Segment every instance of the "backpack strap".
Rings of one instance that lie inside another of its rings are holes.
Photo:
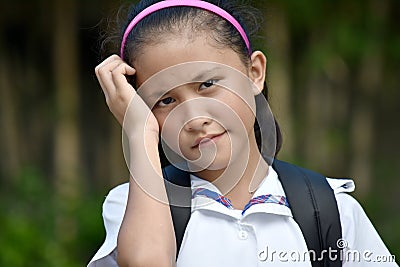
[[[170,165],[162,169],[164,180],[165,185],[168,198],[170,205],[170,209],[175,233],[177,253],[176,257],[178,256],[181,245],[185,231],[187,225],[190,218],[191,212],[191,188],[190,177],[189,173],[181,170],[177,168],[172,165]],[[173,205],[176,203],[183,203],[182,206]]]
[[[342,238],[342,234],[339,213],[336,200],[334,194],[325,177],[317,173],[275,159],[273,165],[278,175],[284,190],[294,218],[298,224],[303,234],[309,251],[311,250],[315,252],[315,258],[311,253],[312,267],[321,266],[342,266],[340,259],[340,250],[337,245],[338,240]],[[321,261],[321,252],[323,258]]]
[[[275,158],[273,165],[281,182],[293,215],[294,219],[298,224],[302,232],[306,242],[308,250],[314,251],[316,256],[315,260],[311,253],[310,258],[313,267],[327,267],[325,266],[337,267],[342,266],[339,255],[340,251],[337,245],[337,241],[342,238],[340,219],[336,200],[334,194],[325,177],[319,174],[276,159]],[[191,201],[190,174],[171,165],[163,168],[163,175],[165,179],[166,190],[170,203],[187,203],[185,206],[177,206],[170,204],[171,214],[174,225],[177,249],[177,257],[179,252],[187,224],[190,218],[191,210],[190,205]],[[179,194],[173,192],[177,189],[172,184],[186,187],[187,190],[180,189]],[[323,260],[318,261],[324,250]],[[328,257],[328,252],[337,259]]]

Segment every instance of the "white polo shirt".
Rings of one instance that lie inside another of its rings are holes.
[[[275,171],[270,167],[268,174],[252,197],[271,195],[274,201],[269,201],[252,205],[244,211],[232,209],[204,195],[196,194],[192,200],[192,212],[182,242],[177,261],[177,267],[224,266],[238,267],[249,266],[311,266],[307,247],[304,238],[298,225],[294,220],[290,209],[284,203],[285,193]],[[398,266],[395,262],[358,202],[345,192],[353,192],[355,187],[352,180],[326,178],[334,192],[338,204],[343,236],[342,244],[346,247],[343,251],[343,266]],[[116,267],[116,249],[118,232],[124,215],[128,193],[128,182],[111,190],[103,205],[103,217],[106,230],[106,238],[103,244],[89,263],[87,267]],[[192,193],[201,188],[220,194],[219,190],[212,184],[191,174]]]

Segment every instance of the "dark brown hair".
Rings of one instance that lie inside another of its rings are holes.
[[[197,8],[180,6],[163,9],[155,12],[142,19],[132,30],[128,36],[126,43],[126,48],[122,59],[132,65],[136,57],[147,45],[156,44],[162,42],[166,38],[172,38],[178,34],[185,30],[195,36],[196,33],[205,32],[213,39],[218,46],[224,47],[228,47],[235,51],[240,57],[245,66],[250,65],[250,59],[249,52],[244,42],[236,28],[227,21],[219,16],[207,11]],[[262,18],[259,11],[242,1],[236,0],[210,0],[209,2],[220,7],[232,15],[242,26],[250,40],[254,40],[256,37],[261,24]],[[151,0],[142,0],[138,4],[130,6],[125,16],[119,16],[115,24],[114,30],[109,31],[108,35],[104,40],[102,45],[103,53],[106,48],[111,48],[113,53],[118,53],[122,39],[123,34],[130,21],[139,14],[142,10],[159,1]],[[275,119],[277,143],[275,156],[279,151],[282,144],[282,138],[280,129],[278,124]],[[256,121],[254,129],[256,134],[257,142],[259,146],[261,141],[260,130]],[[268,100],[268,89],[265,82],[263,93],[256,96],[256,102],[258,97],[264,97]]]

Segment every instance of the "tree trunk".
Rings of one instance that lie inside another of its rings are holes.
[[[55,125],[55,149],[54,153],[55,175],[56,180],[55,186],[57,198],[58,213],[56,233],[61,242],[66,242],[74,240],[76,236],[76,223],[73,216],[71,216],[77,207],[80,194],[79,189],[80,180],[79,167],[79,142],[78,119],[79,88],[78,75],[79,71],[77,49],[77,26],[76,1],[72,0],[68,1],[58,0],[54,2],[54,53],[53,60],[55,80],[56,99],[56,105],[57,113]]]
[[[5,55],[1,55],[0,68],[0,139],[0,152],[2,150],[0,170],[1,168],[0,176],[9,177],[15,177],[20,167],[19,140],[19,135],[17,127],[16,106],[12,93],[13,89],[12,79],[13,75],[7,70],[14,69],[8,67],[7,64],[9,63],[7,58]]]
[[[293,133],[293,124],[291,104],[291,90],[290,53],[290,35],[286,12],[282,7],[274,6],[275,13],[273,13],[271,19],[264,28],[267,31],[263,34],[267,35],[268,45],[271,52],[268,57],[269,61],[268,68],[269,75],[266,77],[269,84],[271,98],[270,103],[274,115],[277,119],[282,131],[284,143],[278,157],[289,160],[294,158],[294,147],[295,139]]]
[[[352,175],[357,182],[358,188],[358,194],[362,196],[368,194],[371,188],[373,169],[372,167],[374,158],[375,125],[374,116],[375,99],[383,80],[383,50],[381,40],[377,41],[380,34],[376,32],[382,29],[376,25],[370,31],[371,39],[370,44],[374,49],[366,49],[361,64],[357,82],[360,89],[356,98],[351,127],[352,149],[352,154],[351,171]],[[389,9],[389,5],[388,1],[372,0],[369,2],[370,10],[370,14],[384,20],[387,16]],[[382,20],[380,25],[386,25]]]

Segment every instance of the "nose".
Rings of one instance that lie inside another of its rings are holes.
[[[211,119],[207,117],[198,117],[190,120],[184,125],[184,129],[187,131],[201,131],[209,125],[211,124]]]

